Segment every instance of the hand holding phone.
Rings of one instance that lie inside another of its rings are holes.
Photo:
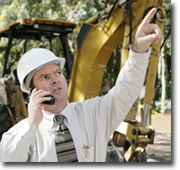
[[[34,125],[34,126],[38,127],[41,122],[43,118],[43,114],[42,110],[43,110],[45,106],[44,104],[52,104],[50,105],[54,104],[55,101],[53,96],[49,94],[51,93],[50,92],[42,90],[39,90],[35,88],[31,90],[32,94],[31,93],[30,100],[28,106],[28,121],[30,125]],[[43,102],[43,106],[42,104]]]
[[[51,95],[46,95],[43,97],[50,97],[51,99],[52,100],[42,102],[42,104],[53,105],[55,102],[55,98]],[[32,88],[31,90],[31,94],[32,92],[34,88]]]

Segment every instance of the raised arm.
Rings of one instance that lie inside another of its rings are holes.
[[[151,19],[157,11],[154,7],[144,19],[136,32],[134,42],[131,48],[129,53],[129,57],[126,63],[122,69],[117,79],[115,87],[110,91],[108,95],[101,100],[101,104],[108,107],[107,111],[105,107],[102,108],[102,113],[106,113],[107,118],[103,121],[108,123],[108,127],[104,122],[104,128],[108,132],[107,135],[110,135],[113,131],[123,120],[132,106],[135,101],[138,97],[142,88],[144,81],[148,64],[150,53],[150,47],[151,43],[156,43],[160,40],[161,36],[161,31],[158,26],[158,25],[149,23]],[[105,114],[102,114],[102,118]]]

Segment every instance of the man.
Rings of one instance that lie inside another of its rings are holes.
[[[143,84],[150,54],[149,44],[156,43],[160,40],[161,32],[158,26],[154,24],[148,24],[156,12],[154,7],[144,19],[142,23],[139,27],[136,33],[134,43],[130,50],[129,58],[119,75],[116,84],[114,88],[110,90],[108,94],[102,97],[98,97],[79,103],[68,103],[67,98],[68,86],[62,71],[64,64],[64,59],[57,58],[53,53],[45,49],[33,49],[24,54],[20,60],[17,69],[22,91],[32,91],[28,108],[28,118],[23,120],[9,130],[8,132],[4,133],[0,147],[0,160],[4,162],[12,161],[15,162],[24,162],[28,161],[33,162],[62,162],[66,161],[93,162],[105,162],[107,142],[109,137],[118,126],[122,122],[132,105],[139,95]],[[55,99],[55,103],[52,105],[42,104],[42,102],[51,100],[52,99],[46,95],[52,95]]]

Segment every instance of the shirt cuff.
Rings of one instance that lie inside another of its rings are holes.
[[[141,66],[148,63],[151,51],[151,49],[149,46],[147,52],[143,53],[138,53],[133,51],[131,46],[129,53],[129,60],[130,64],[134,65],[138,65]]]

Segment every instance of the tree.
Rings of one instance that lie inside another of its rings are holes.
[[[164,31],[162,37],[163,37],[162,40],[163,41],[165,42],[162,47],[159,61],[158,72],[158,78],[160,83],[158,83],[158,85],[160,84],[160,87],[156,97],[156,99],[158,99],[160,98],[161,102],[160,112],[163,113],[165,113],[167,109],[167,101],[171,96],[170,90],[171,88],[171,59],[170,61],[171,55],[171,38],[170,34],[171,22],[171,14],[169,9],[171,9],[171,2],[168,0],[166,0],[164,6],[167,12],[166,21]],[[158,95],[158,98],[157,97]]]
[[[164,113],[165,112],[167,103],[166,104],[167,96],[167,82],[168,84],[167,75],[167,58],[166,54],[168,49],[166,45],[167,44],[165,44],[162,49],[161,54],[161,61],[162,65],[161,63],[162,71],[162,77],[161,75],[162,86],[161,101],[161,113]]]

